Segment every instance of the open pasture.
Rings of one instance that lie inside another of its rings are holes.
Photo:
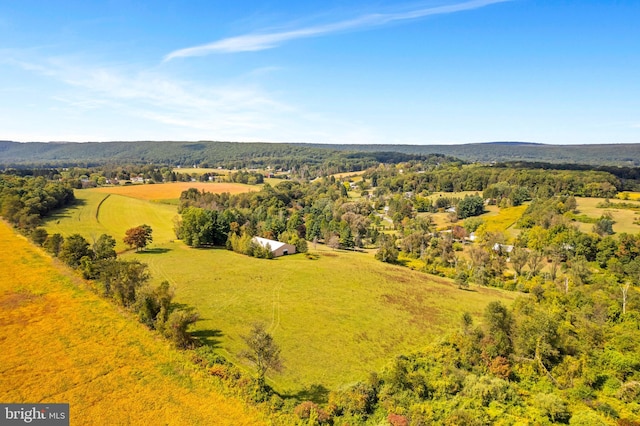
[[[91,189],[91,191],[102,193],[118,195],[145,200],[163,200],[178,199],[183,191],[193,188],[209,192],[216,193],[228,192],[234,194],[259,190],[259,187],[249,185],[234,183],[202,182],[173,182],[175,183],[109,186]]]
[[[195,168],[191,167],[183,167],[181,168],[174,168],[173,171],[185,174],[192,175],[201,175],[207,173],[214,173],[220,175],[228,175],[232,171],[228,169],[208,168],[203,168],[199,167]]]
[[[417,349],[460,326],[462,313],[468,311],[479,321],[484,308],[492,299],[509,303],[517,295],[488,288],[475,288],[471,291],[460,290],[448,280],[377,261],[369,254],[328,250],[320,245],[308,255],[301,254],[270,260],[252,258],[221,249],[205,250],[191,249],[178,241],[163,247],[165,252],[149,253],[127,253],[127,258],[136,258],[149,264],[156,284],[167,279],[176,289],[177,302],[197,307],[203,319],[196,325],[200,335],[206,337],[226,356],[237,363],[244,364],[237,354],[245,347],[241,336],[247,333],[252,323],[263,322],[281,347],[286,371],[268,378],[279,391],[297,393],[312,385],[333,389],[365,378],[369,372],[381,368],[396,355]]]
[[[518,235],[519,230],[515,229],[515,225],[527,208],[527,204],[514,207],[499,208],[496,206],[485,206],[487,213],[480,216],[484,221],[487,231],[497,231],[504,232],[508,237],[513,238]]]
[[[633,222],[640,220],[640,210],[636,210],[617,208],[601,208],[596,206],[600,203],[604,203],[606,199],[600,198],[590,198],[576,197],[578,214],[583,214],[591,218],[598,219],[605,213],[609,213],[615,222],[612,227],[615,233],[628,233],[637,234],[640,230],[640,225]],[[579,227],[582,232],[592,232],[593,223],[585,223],[575,222]],[[636,204],[640,209],[640,201],[610,199],[611,203],[625,203]]]
[[[76,205],[67,208],[51,216],[45,220],[44,226],[50,234],[57,233],[67,236],[76,233],[81,234],[91,243],[103,233],[113,236],[117,241],[116,251],[124,251],[127,247],[122,241],[127,229],[145,224],[149,225],[153,230],[153,245],[166,243],[176,237],[173,228],[173,219],[177,214],[177,207],[123,196],[105,193],[96,189],[75,190],[77,201]],[[151,187],[162,185],[147,185]]]
[[[619,199],[626,201],[626,200],[630,200],[639,201],[640,199],[640,192],[623,191],[623,192],[618,193],[616,197]]]
[[[80,204],[48,220],[46,226],[49,232],[60,232],[65,235],[79,232],[88,238],[105,233],[115,236],[120,251],[123,247],[122,238],[126,229],[146,223],[154,229],[154,240],[148,252],[123,254],[127,258],[137,258],[149,265],[155,284],[167,279],[176,289],[177,301],[197,308],[203,319],[196,325],[200,336],[206,338],[226,356],[242,365],[238,352],[245,348],[241,338],[255,321],[266,323],[282,350],[287,368],[285,373],[269,377],[278,390],[295,393],[315,384],[331,389],[365,378],[368,373],[380,368],[396,355],[419,348],[459,325],[462,313],[467,310],[479,321],[485,305],[493,300],[511,301],[516,294],[485,288],[462,291],[447,280],[376,261],[371,254],[327,250],[322,244],[308,256],[301,254],[273,260],[256,259],[221,249],[203,250],[189,248],[179,241],[173,241],[173,217],[177,214],[173,206],[92,190],[76,191]]]
[[[362,175],[366,172],[364,171],[356,171],[354,172],[348,172],[338,173],[331,175],[337,179],[337,180],[345,178],[354,182],[357,182],[362,180]]]
[[[120,312],[114,306],[83,288],[83,283],[68,270],[56,266],[51,259],[13,232],[4,222],[0,222],[0,314],[0,401],[22,403],[66,402],[70,404],[71,424],[170,425],[243,425],[264,424],[261,415],[234,398],[223,396],[210,379],[194,367],[183,353],[176,351],[128,315]]]

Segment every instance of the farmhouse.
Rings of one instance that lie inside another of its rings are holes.
[[[260,237],[253,237],[252,241],[258,244],[263,247],[269,246],[272,253],[274,257],[277,257],[290,254],[296,254],[296,247],[293,245],[281,242]]]

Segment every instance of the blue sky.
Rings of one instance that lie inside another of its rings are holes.
[[[205,140],[379,144],[445,144],[493,141],[527,141],[554,144],[603,143],[640,143],[640,1],[450,0],[401,1],[370,0],[278,1],[157,1],[119,0],[104,1],[4,0],[0,2],[0,139],[26,141]]]

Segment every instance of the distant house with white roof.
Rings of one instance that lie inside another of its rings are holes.
[[[269,247],[273,255],[273,257],[277,257],[296,253],[296,247],[293,245],[273,240],[260,237],[253,237],[252,241],[257,244],[263,247]]]

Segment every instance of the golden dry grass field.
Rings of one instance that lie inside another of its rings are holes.
[[[637,234],[640,230],[640,225],[633,223],[640,220],[640,211],[636,210],[616,208],[601,208],[596,206],[606,200],[602,198],[588,198],[576,197],[578,214],[582,214],[595,219],[599,218],[606,213],[610,214],[615,222],[612,227],[615,233],[628,233]],[[593,223],[582,223],[576,222],[579,228],[583,232],[592,232],[593,227]],[[623,203],[636,204],[640,210],[640,201],[635,201],[631,198],[627,200],[610,199],[611,203]]]
[[[640,192],[635,192],[625,191],[617,194],[617,198],[623,200],[640,200]]]
[[[0,401],[18,403],[70,403],[70,424],[79,425],[107,424],[112,425],[243,425],[266,424],[261,414],[233,398],[222,395],[211,380],[193,366],[183,353],[176,351],[126,314],[120,312],[111,304],[83,288],[83,283],[64,268],[56,266],[51,259],[13,232],[4,222],[0,222],[0,382]]]
[[[504,231],[508,238],[513,238],[517,236],[519,232],[519,230],[515,228],[515,225],[529,205],[524,204],[519,206],[513,207],[498,208],[497,206],[485,206],[487,213],[480,216],[484,221],[485,225],[487,231]]]
[[[179,198],[181,193],[191,188],[195,188],[201,191],[204,190],[208,192],[217,193],[227,192],[234,194],[252,191],[258,191],[260,187],[242,184],[234,183],[202,182],[177,182],[173,183],[136,185],[131,185],[104,187],[92,189],[96,192],[120,195],[146,200],[162,200],[175,199]]]
[[[359,171],[355,172],[348,172],[338,173],[331,175],[333,176],[337,179],[348,178],[350,178],[351,181],[356,182],[362,180],[362,175],[366,172],[364,171]]]

